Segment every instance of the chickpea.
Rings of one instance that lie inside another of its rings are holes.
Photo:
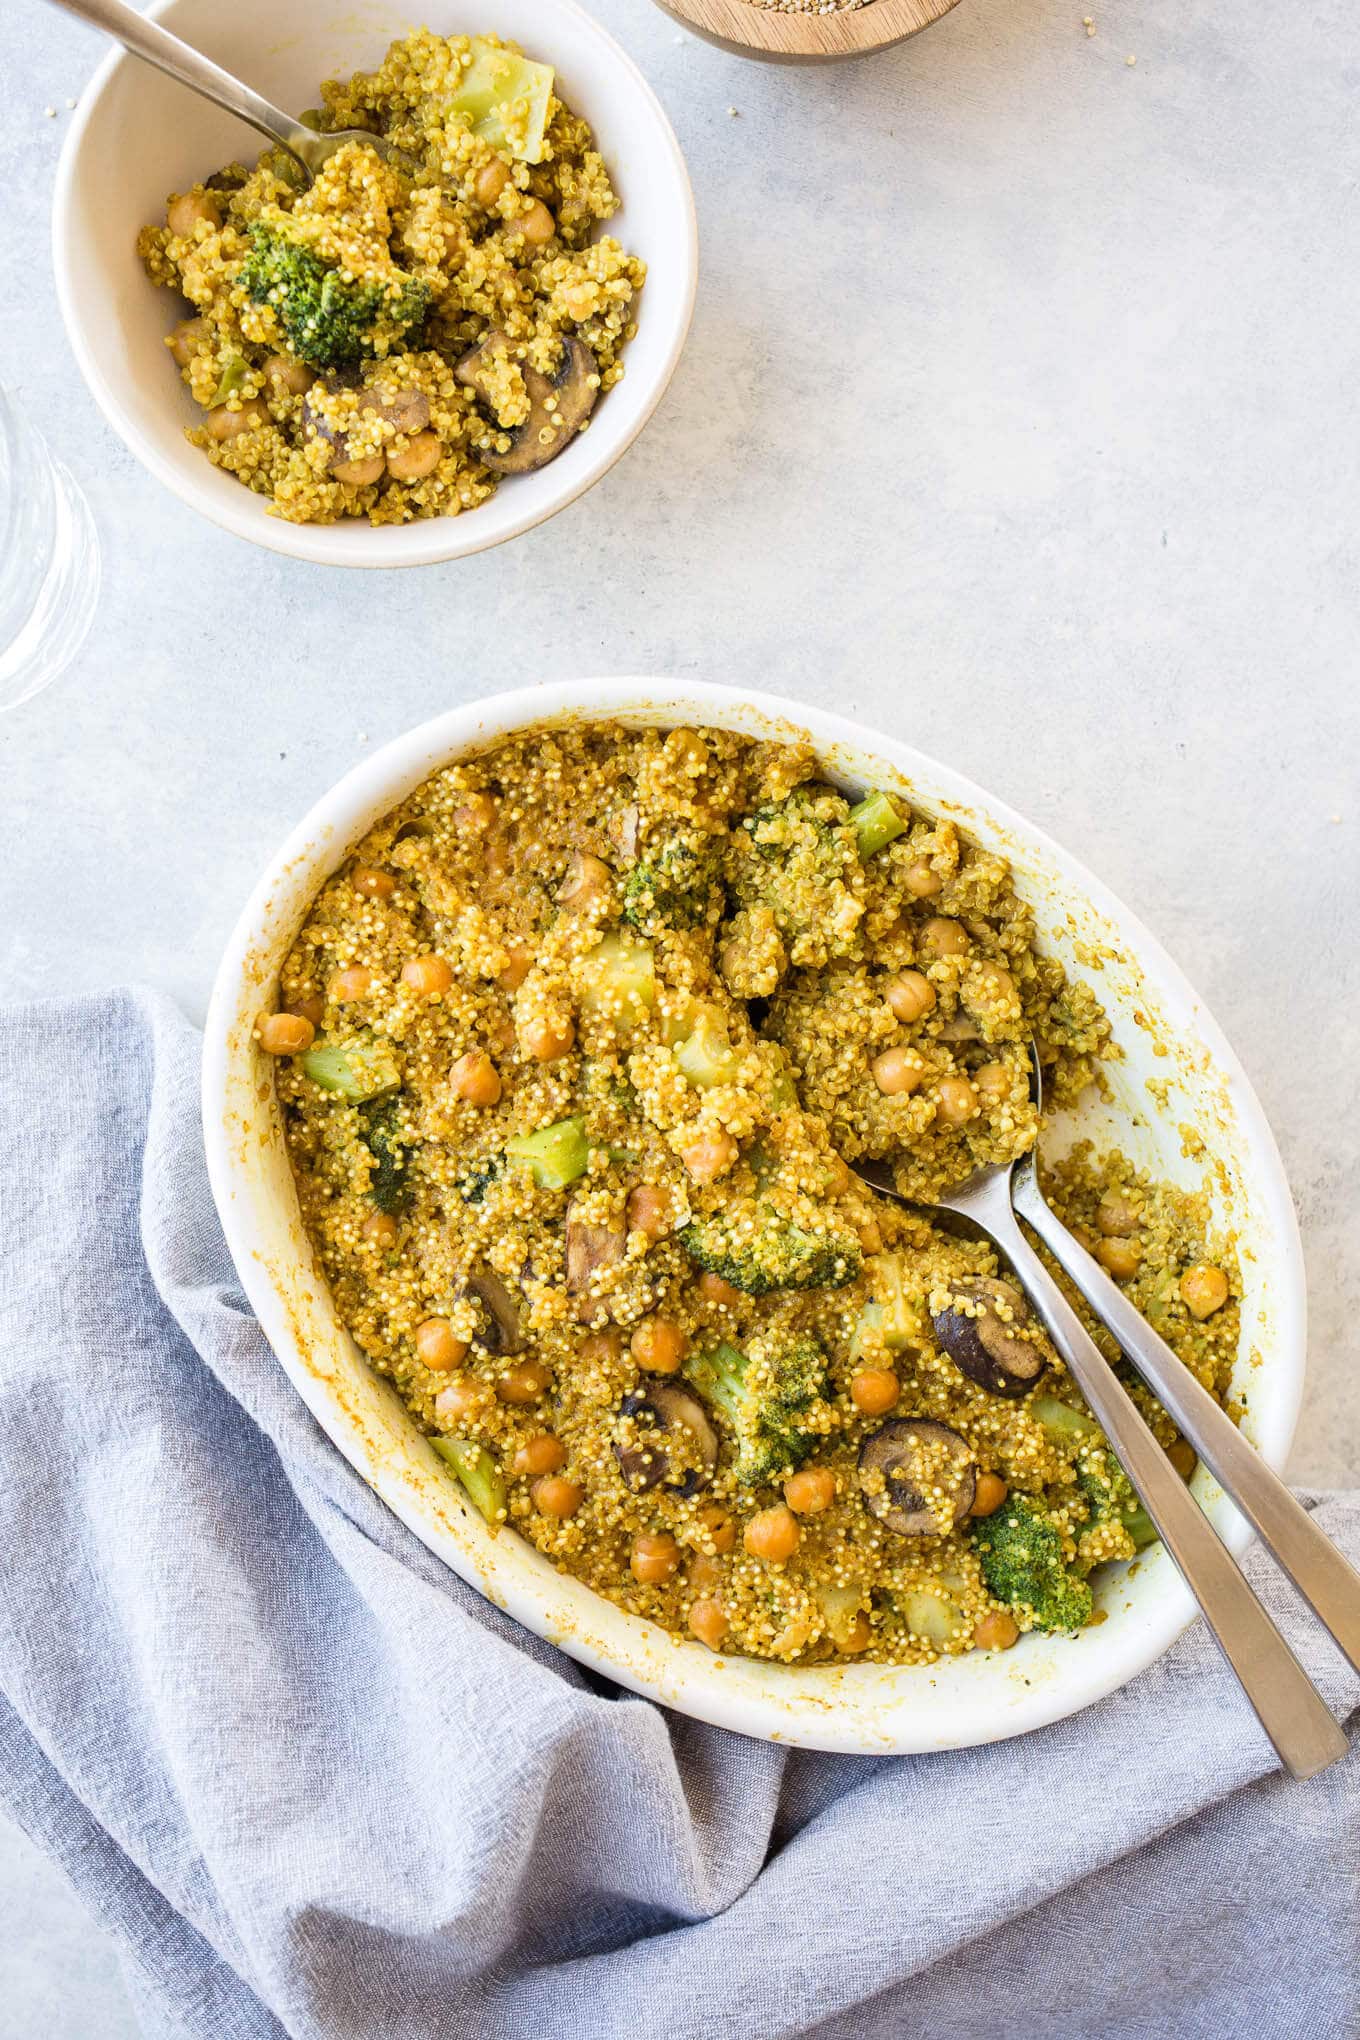
[[[356,865],[350,876],[350,882],[354,890],[366,897],[376,899],[387,899],[395,892],[397,882],[392,873],[376,868]]]
[[[705,1598],[694,1602],[689,1612],[688,1621],[689,1628],[695,1637],[713,1651],[719,1650],[727,1634],[728,1622],[725,1610],[717,1599]]]
[[[1116,1281],[1130,1280],[1137,1272],[1141,1258],[1141,1247],[1134,1241],[1115,1238],[1107,1238],[1100,1241],[1095,1250],[1095,1258]]]
[[[302,1053],[310,1047],[315,1037],[315,1025],[303,1015],[279,1012],[263,1017],[257,1025],[256,1038],[262,1050],[269,1055],[290,1056]]]
[[[551,1377],[548,1368],[541,1363],[530,1361],[510,1369],[496,1382],[496,1393],[503,1402],[521,1406],[531,1404],[540,1398],[549,1385]]]
[[[1100,1233],[1107,1237],[1127,1237],[1138,1231],[1141,1220],[1141,1207],[1124,1192],[1109,1190],[1101,1197],[1096,1214],[1096,1225]]]
[[[915,897],[920,899],[935,897],[942,890],[943,880],[941,876],[926,859],[914,861],[904,873],[905,888]]]
[[[370,486],[378,482],[386,471],[386,456],[380,452],[372,455],[350,459],[344,458],[333,463],[329,471],[332,478],[344,485],[358,488]]]
[[[386,457],[387,472],[395,479],[406,482],[413,482],[424,478],[436,468],[445,451],[443,443],[435,433],[427,430],[412,436],[405,451],[390,450]]]
[[[627,1200],[626,1212],[629,1229],[641,1232],[653,1243],[663,1237],[669,1230],[673,1215],[670,1194],[664,1187],[642,1182],[631,1191]]]
[[[1018,1626],[1010,1614],[1000,1610],[993,1610],[980,1619],[974,1630],[974,1642],[980,1648],[990,1650],[1005,1650],[1011,1648],[1018,1640],[1020,1633]]]
[[[572,912],[585,912],[606,901],[612,893],[612,874],[608,865],[598,857],[582,853],[573,853],[557,895],[558,904]]]
[[[969,937],[963,926],[956,920],[944,917],[934,917],[926,921],[920,933],[919,946],[923,954],[934,960],[966,953],[969,947]]]
[[[871,1063],[871,1071],[878,1089],[885,1095],[911,1095],[919,1088],[926,1074],[924,1066],[910,1051],[902,1048],[890,1048],[877,1056]]]
[[[900,1383],[897,1376],[890,1370],[871,1366],[856,1373],[850,1384],[850,1396],[855,1407],[862,1415],[875,1416],[884,1414],[895,1406],[900,1397]]]
[[[536,248],[546,247],[557,231],[556,223],[550,210],[538,200],[533,200],[525,212],[510,223],[510,231],[522,234],[529,247]]]
[[[569,1053],[575,1041],[574,1023],[568,1018],[556,1021],[543,1017],[534,1017],[526,1020],[519,1029],[519,1037],[522,1045],[533,1059],[545,1063],[557,1060]]]
[[[973,1073],[972,1082],[980,1098],[988,1105],[997,1105],[1010,1094],[1012,1080],[1011,1071],[1005,1063],[997,1061],[985,1064]]]
[[[714,1181],[732,1167],[736,1160],[738,1151],[735,1141],[723,1129],[713,1129],[699,1134],[680,1151],[682,1161],[695,1182],[705,1183]]]
[[[707,1270],[699,1278],[696,1285],[698,1294],[707,1302],[729,1308],[735,1307],[742,1302],[742,1292],[720,1276]]]
[[[257,429],[270,423],[268,411],[260,399],[252,398],[236,409],[221,405],[209,411],[203,424],[210,437],[219,442],[228,441],[248,431]]]
[[[609,1368],[616,1364],[622,1352],[622,1332],[615,1326],[606,1326],[584,1339],[579,1350],[581,1363],[589,1368]]]
[[[840,1197],[848,1189],[852,1180],[851,1172],[842,1158],[838,1154],[832,1153],[826,1159],[824,1180],[827,1193],[833,1197]]]
[[[904,1024],[910,1024],[922,1018],[936,1007],[937,999],[935,988],[923,973],[913,970],[904,972],[889,980],[885,988],[887,1002],[895,1017]]]
[[[523,1442],[515,1452],[512,1462],[512,1472],[519,1476],[536,1478],[559,1471],[566,1462],[567,1452],[560,1439],[549,1431],[532,1436]]]
[[[311,1023],[314,1029],[319,1028],[324,1017],[324,1000],[320,995],[309,994],[293,999],[287,1009],[290,1013]]]
[[[508,945],[507,954],[508,960],[506,966],[494,980],[503,991],[512,992],[518,990],[528,973],[533,961],[533,952],[528,946],[520,944]]]
[[[1182,1480],[1188,1482],[1192,1477],[1198,1465],[1198,1458],[1194,1449],[1187,1440],[1179,1439],[1167,1449],[1167,1456],[1174,1469]]]
[[[489,1401],[488,1390],[483,1382],[468,1376],[455,1376],[434,1398],[434,1414],[442,1425],[460,1425],[475,1421],[486,1413]]]
[[[867,1255],[871,1256],[883,1251],[883,1238],[881,1229],[876,1219],[871,1217],[856,1223],[854,1229],[862,1251]]]
[[[502,1082],[494,1064],[484,1052],[472,1050],[459,1057],[450,1068],[449,1083],[455,1094],[476,1107],[487,1107],[497,1104],[502,1094]]]
[[[1202,1263],[1190,1267],[1182,1277],[1179,1287],[1181,1298],[1196,1319],[1203,1320],[1221,1308],[1228,1298],[1229,1286],[1224,1270],[1212,1264]]]
[[[700,1551],[691,1557],[686,1570],[687,1583],[694,1592],[703,1595],[711,1594],[721,1587],[726,1575],[726,1570],[718,1558]]]
[[[869,1617],[865,1610],[859,1610],[845,1627],[836,1644],[842,1654],[856,1655],[867,1649],[872,1639],[872,1629]]]
[[[500,156],[493,156],[476,174],[473,183],[473,194],[478,204],[489,211],[495,205],[510,178],[509,165]]]
[[[667,1534],[642,1533],[635,1538],[630,1557],[630,1569],[635,1579],[641,1584],[662,1584],[674,1575],[680,1563],[680,1550],[675,1538]]]
[[[366,966],[352,965],[341,969],[332,978],[329,989],[331,999],[336,1003],[350,1003],[367,998],[372,988],[372,973]]]
[[[710,1548],[714,1554],[727,1554],[734,1548],[736,1539],[736,1524],[729,1512],[720,1503],[707,1503],[698,1512],[696,1531],[690,1533],[690,1541],[698,1543],[701,1548]]]
[[[265,360],[262,371],[276,396],[304,394],[316,380],[315,372],[304,363],[281,354],[273,354]]]
[[[448,1319],[440,1315],[425,1320],[417,1327],[414,1338],[417,1355],[423,1364],[434,1371],[447,1372],[459,1364],[466,1356],[468,1349],[467,1343],[456,1335]]]
[[[797,1515],[818,1514],[831,1507],[836,1498],[837,1486],[834,1474],[828,1468],[814,1468],[801,1469],[784,1482],[783,1488],[786,1504]]]
[[[530,1490],[536,1507],[544,1516],[565,1519],[575,1514],[585,1499],[584,1489],[580,1484],[560,1475],[550,1475],[537,1480]]]
[[[196,225],[201,221],[215,229],[221,226],[221,211],[216,196],[204,191],[197,193],[186,193],[175,198],[167,207],[167,226],[172,234],[185,239],[194,239]]]
[[[960,1127],[977,1115],[979,1102],[977,1091],[968,1079],[951,1075],[940,1080],[937,1092],[937,1116],[952,1127]]]
[[[472,794],[467,801],[455,810],[453,816],[454,825],[463,833],[472,834],[485,833],[497,820],[498,808],[495,799],[485,791]]]
[[[988,1471],[977,1476],[973,1502],[969,1513],[971,1517],[980,1518],[993,1514],[1008,1497],[1008,1484],[999,1476]]]
[[[674,1323],[661,1317],[650,1317],[636,1327],[630,1341],[630,1349],[642,1370],[653,1373],[670,1374],[678,1371],[687,1351],[688,1343],[685,1333]]]
[[[750,1555],[767,1563],[782,1563],[792,1556],[800,1541],[801,1534],[796,1518],[786,1505],[778,1504],[759,1511],[746,1523],[743,1538],[745,1549]]]
[[[446,959],[434,954],[425,954],[408,960],[401,969],[401,981],[420,998],[438,996],[448,991],[453,984],[453,972]]]
[[[177,364],[182,368],[188,366],[196,351],[196,343],[207,336],[209,323],[203,317],[193,317],[178,323],[167,338],[167,346]]]
[[[395,1216],[375,1211],[367,1217],[362,1228],[362,1236],[366,1241],[384,1251],[389,1250],[397,1244],[399,1230]]]

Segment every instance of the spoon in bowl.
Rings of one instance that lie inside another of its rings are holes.
[[[956,1214],[989,1239],[1014,1271],[1110,1443],[1286,1768],[1297,1779],[1309,1778],[1339,1760],[1349,1749],[1344,1733],[1167,1457],[1162,1447],[1019,1225],[1017,1210],[1032,1224],[1232,1496],[1353,1662],[1360,1668],[1360,1579],[1173,1353],[1117,1291],[1115,1312],[1106,1291],[1113,1288],[1042,1198],[1031,1154],[1015,1163],[982,1168],[930,1208]],[[883,1164],[862,1164],[855,1171],[867,1187],[907,1205]],[[1031,1046],[1032,1079],[1038,1103],[1039,1064]]]
[[[273,105],[187,43],[121,0],[52,0],[72,14],[119,40],[125,48],[254,128],[290,154],[308,185],[328,158],[347,143],[360,142],[388,161],[404,162],[400,152],[382,138],[366,130],[349,129],[319,134]]]

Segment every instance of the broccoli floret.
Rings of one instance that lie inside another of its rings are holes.
[[[1077,1486],[1089,1505],[1090,1516],[1081,1542],[1093,1531],[1115,1526],[1127,1536],[1136,1551],[1156,1541],[1158,1533],[1130,1480],[1106,1447],[1084,1455],[1077,1469]]]
[[[456,1187],[459,1195],[466,1204],[481,1204],[489,1187],[501,1174],[504,1164],[504,1155],[494,1155],[477,1164],[457,1179]]]
[[[624,885],[623,919],[644,934],[654,934],[665,928],[691,928],[708,920],[717,896],[717,864],[713,848],[696,849],[681,838],[672,838],[634,866]]]
[[[1034,1626],[1044,1631],[1073,1630],[1084,1626],[1092,1613],[1092,1593],[1083,1576],[1064,1559],[1061,1533],[1050,1517],[1037,1505],[1020,1495],[1012,1495],[996,1512],[975,1522],[972,1533],[987,1590],[998,1600],[1033,1611]]]
[[[254,303],[269,303],[295,356],[316,368],[340,368],[385,351],[400,337],[424,320],[431,296],[427,284],[394,268],[389,276],[346,277],[302,241],[289,236],[286,214],[277,221],[257,221],[249,228],[252,246],[240,273],[240,283]]]
[[[397,1100],[391,1099],[366,1111],[363,1139],[373,1160],[368,1187],[370,1197],[379,1211],[390,1216],[398,1216],[409,1202],[409,1151],[399,1135]]]
[[[786,1346],[770,1340],[768,1347],[748,1355],[724,1341],[710,1353],[690,1357],[683,1370],[694,1387],[727,1423],[736,1451],[736,1476],[740,1486],[751,1488],[774,1483],[791,1473],[811,1454],[825,1428],[826,1355],[817,1340],[803,1339]]]
[[[830,958],[853,955],[858,947],[858,925],[864,912],[863,879],[856,834],[847,802],[829,791],[806,786],[795,789],[783,802],[760,807],[733,831],[727,872],[737,903],[744,908],[767,907],[794,964],[822,965]]]
[[[694,1220],[680,1232],[680,1239],[691,1259],[702,1269],[717,1275],[747,1295],[762,1296],[778,1290],[844,1287],[855,1280],[862,1268],[862,1253],[857,1241],[849,1235],[813,1233],[797,1226],[771,1206],[758,1207],[755,1226],[738,1225],[724,1212]]]

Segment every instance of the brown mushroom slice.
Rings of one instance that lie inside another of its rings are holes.
[[[686,1498],[706,1488],[718,1463],[719,1441],[702,1402],[689,1389],[665,1376],[642,1376],[638,1387],[620,1404],[619,1417],[630,1420],[628,1439],[615,1441],[613,1449],[625,1481],[634,1492],[642,1493],[661,1485]]]
[[[964,1520],[972,1507],[976,1485],[976,1467],[970,1446],[953,1428],[929,1419],[898,1419],[889,1421],[862,1442],[857,1469],[865,1507],[896,1534],[903,1536],[941,1536]]]
[[[484,1264],[472,1273],[464,1286],[464,1293],[476,1296],[484,1307],[487,1321],[475,1341],[493,1355],[508,1356],[519,1354],[526,1349],[528,1342],[523,1330],[518,1307],[499,1275]]]
[[[530,403],[529,415],[520,425],[503,429],[511,441],[506,452],[477,447],[477,457],[492,471],[507,475],[531,472],[553,459],[579,430],[592,411],[599,393],[597,365],[592,352],[574,336],[563,336],[561,362],[555,377],[546,377],[524,360],[518,362]],[[492,328],[477,347],[459,359],[455,372],[459,380],[489,403],[485,372],[494,354],[515,353],[515,346],[500,329]]]
[[[330,422],[321,409],[319,397],[351,389],[359,392],[359,411],[365,414],[376,413],[398,432],[414,437],[430,425],[429,399],[419,389],[386,387],[379,383],[365,385],[356,374],[331,371],[314,383],[303,402],[303,432],[323,441],[330,449],[328,464],[330,471],[367,464],[351,462],[345,432]],[[385,454],[381,452],[369,458],[385,464]]]
[[[591,1223],[573,1216],[573,1206],[568,1206],[565,1223],[566,1285],[568,1292],[578,1298],[576,1313],[578,1320],[593,1325],[605,1324],[610,1314],[607,1300],[591,1294],[592,1279],[597,1272],[619,1265],[625,1257],[627,1238],[626,1227]]]
[[[1026,1395],[1037,1383],[1047,1367],[1047,1356],[1034,1335],[1036,1329],[1025,1294],[1012,1283],[989,1276],[963,1278],[951,1285],[951,1304],[968,1303],[970,1310],[947,1307],[931,1315],[938,1343],[967,1378],[994,1395],[1010,1398]]]

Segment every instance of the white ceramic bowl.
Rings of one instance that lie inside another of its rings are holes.
[[[203,1079],[206,1150],[215,1197],[241,1279],[278,1358],[328,1435],[406,1524],[461,1575],[530,1628],[598,1671],[685,1712],[749,1734],[823,1748],[879,1753],[926,1751],[1000,1739],[1064,1716],[1115,1690],[1166,1650],[1191,1618],[1194,1604],[1160,1545],[1131,1568],[1107,1568],[1099,1601],[1108,1619],[1073,1638],[1028,1636],[1010,1653],[976,1653],[926,1669],[855,1666],[804,1670],[720,1657],[622,1612],[559,1572],[514,1532],[490,1536],[389,1386],[372,1373],[339,1321],[303,1235],[267,1062],[251,1042],[252,1023],[275,994],[279,969],[312,896],[362,833],[435,769],[512,731],[608,715],[634,726],[707,724],[770,739],[810,735],[828,777],[854,788],[884,784],[957,821],[975,841],[1010,857],[1021,892],[1034,903],[1045,942],[1072,974],[1095,984],[1127,1057],[1109,1068],[1113,1101],[1083,1106],[1076,1125],[1103,1145],[1116,1141],[1160,1175],[1197,1186],[1204,1172],[1186,1163],[1182,1128],[1192,1126],[1206,1143],[1217,1220],[1236,1231],[1245,1285],[1242,1344],[1233,1385],[1248,1403],[1244,1430],[1275,1469],[1284,1466],[1303,1384],[1305,1313],[1302,1262],[1292,1205],[1275,1144],[1246,1078],[1204,1006],[1148,931],[1085,869],[1039,831],[966,780],[904,745],[812,708],[685,681],[583,681],[494,697],[428,722],[364,762],[318,804],[284,845],[252,896],[224,957],[207,1020]],[[1201,1466],[1194,1488],[1234,1551],[1248,1543],[1247,1528]]]
[[[649,264],[635,338],[625,351],[626,375],[598,406],[587,431],[539,472],[509,479],[475,512],[376,529],[360,518],[329,526],[294,525],[267,513],[265,502],[187,443],[183,431],[201,419],[162,342],[184,310],[179,298],[149,283],[134,246],[141,225],[163,219],[166,198],[233,158],[253,163],[264,138],[154,69],[120,51],[108,58],[82,96],[62,153],[54,200],[54,259],[60,307],[79,366],[105,417],[143,464],[183,500],[236,535],[290,556],[332,565],[393,567],[462,558],[525,532],[581,496],[622,456],[653,413],[676,366],[689,327],[697,278],[697,232],[689,180],[675,136],[651,88],[619,46],[572,0],[437,0],[414,17],[383,0],[352,10],[336,0],[237,0],[165,0],[147,11],[277,104],[293,112],[317,103],[321,79],[375,66],[391,40],[419,21],[446,34],[492,30],[555,66],[564,97],[592,126],[623,203],[607,229]]]

